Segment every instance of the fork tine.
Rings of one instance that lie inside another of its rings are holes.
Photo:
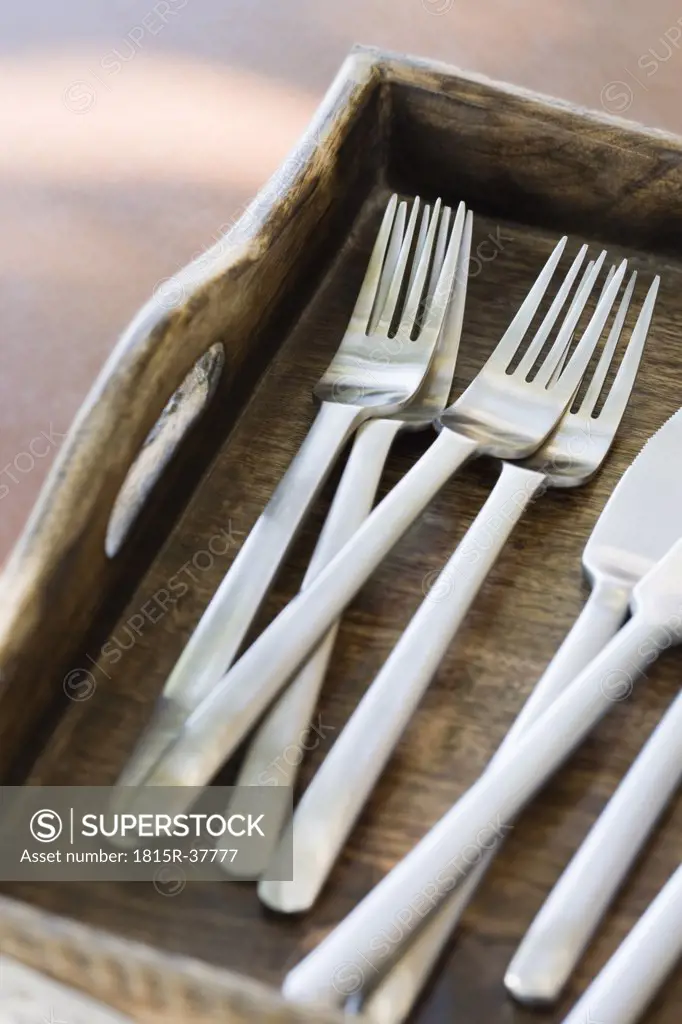
[[[518,348],[529,326],[546,291],[567,242],[567,236],[560,239],[539,275],[500,341],[483,368],[506,369]]]
[[[580,300],[582,291],[585,286],[594,265],[594,260],[590,260],[584,270],[582,277],[573,297],[567,316],[571,316],[574,310],[576,303]],[[569,355],[571,343],[575,334],[575,330],[569,339],[565,349],[557,365],[553,371],[549,381],[548,386],[552,386],[556,381],[562,372]],[[612,278],[613,268],[612,268],[607,278],[607,283]]]
[[[627,261],[623,260],[598,304],[580,341],[574,351],[564,371],[552,390],[555,396],[564,398],[567,404],[581,381],[600,336],[619,290],[627,267]],[[606,253],[602,254],[593,271],[599,269]]]
[[[469,210],[466,214],[457,260],[454,285],[442,328],[444,341],[442,351],[443,358],[447,360],[450,367],[450,389],[453,381],[462,329],[468,282],[468,271],[473,229],[473,212]],[[440,343],[436,358],[441,350]],[[444,404],[448,403],[445,397]]]
[[[376,332],[387,334],[394,316],[409,259],[420,207],[420,197],[415,197],[405,233],[403,238],[399,256],[391,281],[387,298],[385,304],[375,328]]]
[[[564,369],[569,357],[571,350],[571,345],[575,335],[575,330],[574,328],[559,361],[553,370],[547,385],[549,387],[555,384]],[[585,285],[594,265],[594,261],[590,261],[588,264],[569,310],[568,317],[574,312],[574,303],[580,299],[582,290]],[[602,287],[597,303],[598,305],[605,293],[607,288],[611,281],[616,270],[616,266],[612,265],[608,272]],[[581,312],[584,307],[584,302],[581,306]]]
[[[614,381],[602,408],[599,418],[603,417],[609,419],[615,431],[626,408],[638,369],[653,313],[655,303],[660,282],[660,277],[656,275],[649,289]]]
[[[456,333],[458,340],[461,335],[468,282],[468,270],[473,230],[473,213],[470,209],[466,214],[459,249],[455,274],[455,282],[451,297],[447,320],[445,324],[448,330]],[[454,370],[456,350],[450,354]]]
[[[433,394],[437,394],[442,409],[446,406],[453,381],[461,337],[468,282],[467,270],[469,262],[472,237],[473,213],[468,211],[465,218],[452,291],[428,377],[428,386]]]
[[[547,386],[550,387],[557,381],[564,369],[571,352],[571,346],[575,333],[575,328],[568,341],[561,358],[553,371]],[[615,265],[612,265],[607,274],[598,299],[597,304],[601,301],[617,269]],[[580,288],[585,284],[590,271],[594,265],[594,261],[590,261],[588,268],[581,283]],[[569,314],[573,311],[571,307]]]
[[[419,335],[419,340],[424,342],[428,346],[434,343],[440,333],[447,310],[450,304],[454,279],[458,265],[458,257],[461,245],[464,226],[466,209],[464,202],[460,202],[458,207],[443,263],[438,276],[429,306],[424,312],[424,323]]]
[[[515,371],[525,379],[528,375],[541,351],[549,334],[563,307],[577,275],[588,248],[587,244],[583,245],[577,254],[548,311]],[[576,300],[575,297],[568,312],[570,317],[574,309]]]
[[[421,329],[420,318],[420,311],[423,320],[424,311],[428,309],[433,297],[445,254],[452,211],[448,206],[442,208],[434,252],[429,273],[427,292],[423,302],[418,309],[416,316],[417,329]],[[416,273],[417,260],[423,250],[417,252],[413,265],[413,269]]]
[[[586,415],[591,415],[597,402],[602,389],[613,358],[614,353],[621,334],[627,312],[631,299],[637,276],[636,270],[631,276],[621,300],[620,305],[586,393],[577,411]]]
[[[412,259],[409,279],[407,287],[406,294],[409,295],[412,290],[427,238],[431,215],[431,206],[425,205],[422,216],[413,259]]]
[[[547,387],[556,367],[566,352],[589,297],[600,273],[606,254],[604,250],[594,263],[591,271],[576,298],[576,302],[572,304],[567,315],[563,321],[555,340],[540,366],[534,378],[534,383]]]
[[[429,307],[433,299],[439,275],[442,268],[446,250],[449,229],[452,216],[452,211],[450,207],[445,207],[442,212],[436,244],[433,262],[425,303],[425,308]]]
[[[360,291],[358,295],[352,315],[351,320],[359,322],[361,329],[365,330],[370,318],[380,284],[384,262],[392,235],[398,202],[397,194],[393,194],[386,207],[381,226],[376,238]]]
[[[607,276],[602,287],[598,301],[601,301],[601,299],[604,295],[615,273],[617,268],[614,263],[610,268],[608,272]]]
[[[584,287],[581,291],[576,302],[572,303],[567,315],[559,330],[554,343],[545,357],[534,380],[545,387],[549,387],[549,383],[574,334],[591,294],[600,273],[606,255],[603,251],[594,263]],[[570,356],[565,360],[567,365],[570,360]]]
[[[361,330],[370,331],[374,330],[384,308],[399,256],[406,225],[407,215],[407,203],[402,201],[398,207],[380,275],[380,279],[371,314],[367,320],[363,320],[359,326]]]
[[[430,264],[441,211],[441,200],[437,199],[433,209],[433,214],[424,246],[420,256],[416,273],[404,305],[397,332],[402,336],[408,338],[412,333],[416,317],[418,313]]]

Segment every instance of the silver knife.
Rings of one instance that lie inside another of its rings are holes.
[[[514,722],[494,760],[509,751],[522,734],[614,636],[625,618],[634,586],[682,534],[682,473],[674,469],[682,460],[682,410],[678,411],[652,436],[622,476],[604,508],[584,550],[582,562],[593,590],[580,616]],[[489,862],[487,857],[437,910],[419,936],[365,1000],[362,1011],[377,1024],[399,1024],[406,1019],[484,875]],[[520,972],[518,962],[515,971],[507,975],[507,983],[516,998],[533,1002],[534,983],[544,971]]]

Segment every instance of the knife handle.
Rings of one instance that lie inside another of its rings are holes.
[[[552,1003],[558,1000],[565,985],[636,858],[682,779],[682,693],[676,699],[656,729],[536,917],[513,958],[505,977],[506,989],[520,1002],[532,1004]]]
[[[603,969],[565,1019],[563,1024],[587,1024],[601,1022],[617,1022],[621,1024],[636,1024],[682,955],[682,865],[675,872]]]

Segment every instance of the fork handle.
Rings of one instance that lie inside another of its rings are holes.
[[[513,958],[505,977],[505,985],[514,997],[524,1003],[554,1003],[559,996],[636,858],[682,779],[682,695],[678,695],[539,912]]]
[[[366,979],[367,986],[387,968],[419,926],[425,914],[441,905],[446,895],[465,879],[471,864],[471,849],[479,855],[497,842],[507,826],[607,710],[611,703],[608,686],[602,685],[620,671],[633,678],[650,660],[650,641],[656,625],[645,614],[637,613],[517,743],[507,756],[496,761],[389,874],[368,895],[286,978],[282,991],[292,1000],[340,1005],[346,996],[338,984],[341,969],[346,980],[351,969]],[[400,925],[398,940],[394,937],[397,921]]]
[[[293,833],[293,879],[289,881],[261,881],[258,896],[271,908],[289,913],[302,912],[313,905],[354,824],[480,588],[521,515],[546,476],[512,464],[504,464],[498,482],[474,522],[433,584],[401,637],[312,780],[282,838],[282,854],[290,850]]]
[[[605,578],[597,580],[584,608],[547,669],[533,690],[492,760],[491,764],[505,755],[524,732],[552,703],[616,633],[627,613],[631,587]],[[362,1010],[374,1024],[401,1024],[407,1018],[450,937],[482,881],[499,848],[497,844],[495,848],[485,852],[460,886],[448,896],[444,904],[427,923],[419,935],[362,1004]]]
[[[313,654],[267,715],[251,740],[236,783],[237,787],[271,785],[292,787],[296,780],[313,714],[335,641],[339,624],[337,620]],[[363,424],[357,433],[342,476],[302,584],[303,589],[310,583],[359,527],[371,511],[389,452],[394,440],[404,423],[398,419],[375,419]],[[280,823],[269,820],[268,838],[272,840],[270,848],[263,848],[264,862],[268,862],[290,809],[282,802]],[[230,875],[230,866],[227,860],[221,867]]]
[[[621,1024],[636,1024],[682,956],[682,865],[675,872],[603,969],[565,1019],[563,1024],[597,1024],[601,1022],[617,1022]]]
[[[366,409],[339,403],[323,402],[305,439],[206,609],[166,682],[162,697],[146,730],[119,780],[121,786],[139,785],[172,733],[204,699],[232,663],[302,522],[347,440],[368,414]]]
[[[477,451],[477,443],[445,427],[424,455],[377,506],[348,542],[311,584],[298,594],[245,653],[189,719],[181,735],[159,760],[145,780],[152,785],[185,786],[205,785],[234,751],[300,665],[320,641],[375,568],[452,474]],[[178,806],[182,801],[182,793],[179,789],[176,794]]]

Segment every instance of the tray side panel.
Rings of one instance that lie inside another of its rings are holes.
[[[463,199],[477,211],[500,218],[673,255],[682,252],[682,147],[677,137],[547,99],[478,78],[442,72],[423,63],[386,60],[385,70],[394,98],[389,175],[397,186],[427,195],[442,194]]]
[[[130,1015],[139,1024],[197,1024],[250,1024],[255,1019],[268,1024],[340,1024],[342,1018],[333,1011],[313,1010],[288,1004],[269,988],[229,972],[215,969],[185,957],[171,957],[142,944],[129,942],[65,919],[44,913],[0,897],[0,913],[3,925],[0,954],[10,956],[55,980],[77,988],[103,1004]],[[0,997],[2,993],[2,965],[0,961]]]

